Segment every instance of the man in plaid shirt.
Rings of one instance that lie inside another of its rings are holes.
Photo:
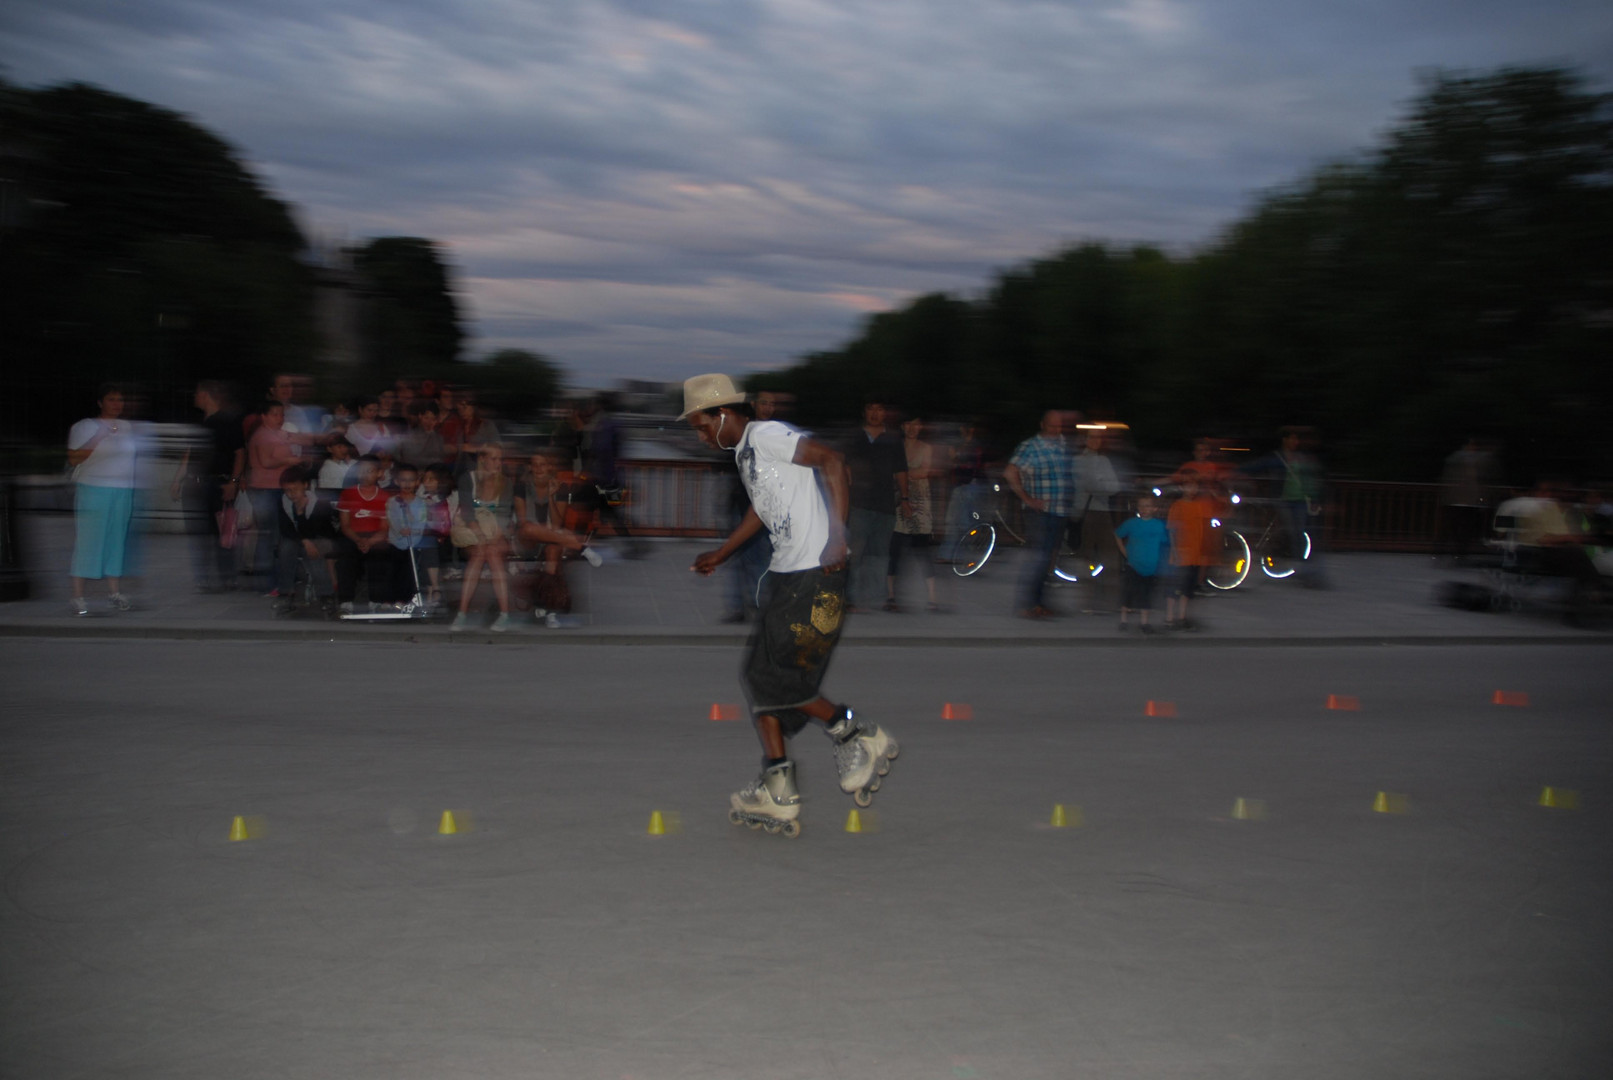
[[[1056,614],[1043,603],[1045,580],[1054,559],[1076,496],[1076,486],[1072,462],[1063,435],[1063,413],[1049,409],[1042,418],[1039,433],[1018,445],[1004,473],[1005,481],[1024,505],[1027,530],[1027,559],[1023,564],[1017,591],[1017,614],[1028,619],[1047,619]]]

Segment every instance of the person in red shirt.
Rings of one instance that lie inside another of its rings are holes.
[[[1224,516],[1230,508],[1229,500],[1234,472],[1233,468],[1218,458],[1217,440],[1207,437],[1200,437],[1195,440],[1192,458],[1180,466],[1168,479],[1169,483],[1180,485],[1188,478],[1192,478],[1197,484],[1199,496],[1212,501],[1216,513]]]
[[[344,490],[338,500],[337,507],[340,517],[340,537],[337,554],[337,598],[342,614],[352,614],[359,570],[363,568],[368,585],[371,606],[391,602],[391,583],[396,549],[390,542],[387,509],[388,494],[378,483],[379,463],[373,455],[365,455],[358,461],[356,484]]]

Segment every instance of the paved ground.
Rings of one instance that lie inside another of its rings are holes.
[[[868,640],[838,656],[830,688],[895,729],[905,749],[863,832],[849,834],[821,735],[800,737],[807,829],[794,841],[728,826],[724,796],[755,769],[748,726],[707,720],[712,702],[735,701],[736,650],[727,646],[504,643],[473,649],[400,641],[123,641],[13,637],[0,643],[0,1076],[251,1077],[1132,1078],[1593,1077],[1613,1069],[1613,814],[1613,747],[1604,643],[1073,649],[1064,644],[990,649]],[[941,721],[942,703],[971,706],[971,721]],[[250,840],[228,839],[235,814],[254,822]],[[1358,697],[1358,711],[1327,710],[1327,694]],[[454,809],[464,832],[437,835],[443,810]],[[1495,690],[1527,695],[1528,706],[1492,705]],[[1146,700],[1173,703],[1176,717],[1144,716]],[[674,831],[645,835],[657,809]],[[1056,803],[1073,827],[1048,827]],[[1546,785],[1564,806],[1537,805]]]
[[[1328,557],[1332,590],[1316,591],[1254,575],[1240,590],[1203,601],[1195,612],[1207,627],[1203,633],[1172,637],[1171,644],[1223,644],[1229,641],[1537,640],[1613,640],[1612,634],[1566,628],[1545,590],[1536,590],[1524,611],[1500,614],[1454,610],[1434,603],[1436,589],[1444,580],[1481,580],[1475,572],[1452,570],[1443,560],[1413,555],[1342,554]],[[161,534],[144,536],[141,560],[146,573],[136,588],[139,611],[88,620],[68,616],[66,570],[72,537],[70,517],[32,514],[24,522],[35,586],[32,600],[0,605],[0,634],[92,634],[98,636],[323,639],[339,636],[380,640],[447,638],[446,621],[381,626],[297,618],[274,620],[268,600],[256,595],[201,596],[191,590],[187,537]],[[524,624],[522,639],[552,642],[644,641],[739,642],[745,629],[720,622],[727,605],[725,583],[688,572],[693,556],[712,542],[652,541],[647,559],[616,559],[608,541],[602,546],[610,561],[598,570],[579,564],[569,571],[582,626],[559,633]],[[1079,615],[1088,602],[1084,587],[1055,591],[1052,603],[1070,617],[1039,624],[1013,618],[1013,586],[1019,551],[1003,549],[978,576],[960,580],[939,567],[946,614],[924,613],[916,576],[902,582],[913,614],[873,613],[850,620],[846,635],[851,642],[956,642],[1117,641],[1115,617]],[[489,641],[493,636],[474,632],[456,640]],[[1131,645],[1156,646],[1164,642],[1129,638]],[[490,605],[491,585],[480,589]]]

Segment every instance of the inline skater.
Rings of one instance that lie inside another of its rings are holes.
[[[725,374],[705,374],[685,380],[683,418],[707,446],[733,452],[751,504],[739,526],[718,549],[699,554],[691,569],[707,577],[764,528],[774,547],[758,614],[742,670],[742,681],[763,751],[762,773],[751,785],[731,796],[730,821],[798,836],[800,800],[787,742],[813,719],[824,726],[831,740],[840,786],[860,806],[867,806],[898,751],[898,743],[876,724],[855,717],[851,709],[824,698],[818,691],[843,625],[847,571],[846,521],[850,490],[842,455],[782,421],[757,421],[745,396]]]

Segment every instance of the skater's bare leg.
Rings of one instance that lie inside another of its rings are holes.
[[[787,757],[787,750],[780,723],[776,715],[763,713],[757,716],[755,721],[757,732],[765,753],[770,760],[776,761]]]

